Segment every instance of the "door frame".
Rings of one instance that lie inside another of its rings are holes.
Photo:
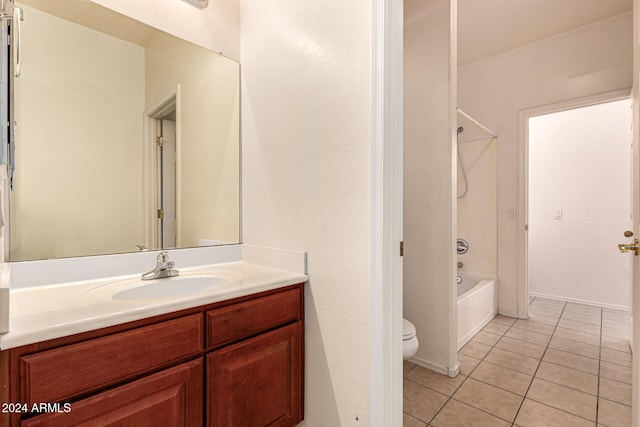
[[[522,319],[528,318],[528,292],[529,288],[528,277],[528,227],[529,173],[528,167],[529,157],[529,118],[542,115],[548,114],[631,98],[631,88],[604,93],[521,110],[519,114],[519,166],[518,239],[518,317]]]
[[[403,46],[404,5],[402,1],[373,0],[371,28],[371,158],[371,202],[370,287],[370,382],[369,425],[373,427],[396,426],[402,425],[403,416],[402,357],[402,259],[400,255],[400,244],[402,240],[403,210]]]

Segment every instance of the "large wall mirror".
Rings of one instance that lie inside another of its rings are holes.
[[[15,122],[15,169],[13,189],[10,195],[10,261],[16,261],[130,252],[147,249],[174,248],[233,243],[240,241],[240,218],[239,63],[177,38],[87,1],[67,0],[24,0],[16,4],[23,9],[20,46],[20,75],[14,82]]]

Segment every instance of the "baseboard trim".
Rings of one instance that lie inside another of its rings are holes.
[[[615,309],[625,311],[629,311],[629,306],[622,306],[613,304],[599,303],[591,301],[574,298],[571,298],[554,295],[533,292],[529,292],[529,297],[537,297],[549,299],[569,302],[581,304],[598,307],[605,308]]]
[[[460,372],[460,365],[457,360],[454,367],[450,368],[416,357],[414,357],[408,360],[410,362],[427,369],[431,370],[440,374],[448,376],[452,378],[456,377]]]

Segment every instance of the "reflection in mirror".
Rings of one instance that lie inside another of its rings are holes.
[[[129,252],[145,248],[152,249],[196,246],[239,242],[239,63],[137,22],[90,2],[70,0],[25,0],[17,4],[24,9],[21,40],[21,76],[15,79],[16,165],[13,191],[10,200],[10,260],[15,261]]]

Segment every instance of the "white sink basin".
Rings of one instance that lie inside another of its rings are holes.
[[[114,282],[91,289],[86,293],[97,296],[108,297],[115,300],[135,300],[179,297],[191,295],[229,285],[233,282],[226,278],[213,276],[208,274],[187,273],[187,274],[174,277],[150,280],[144,281],[139,278],[135,278]]]
[[[223,278],[207,276],[178,276],[171,278],[157,279],[143,282],[139,285],[118,292],[113,295],[113,299],[120,300],[132,300],[174,297],[198,293],[205,290],[209,290],[230,284],[230,281]]]

